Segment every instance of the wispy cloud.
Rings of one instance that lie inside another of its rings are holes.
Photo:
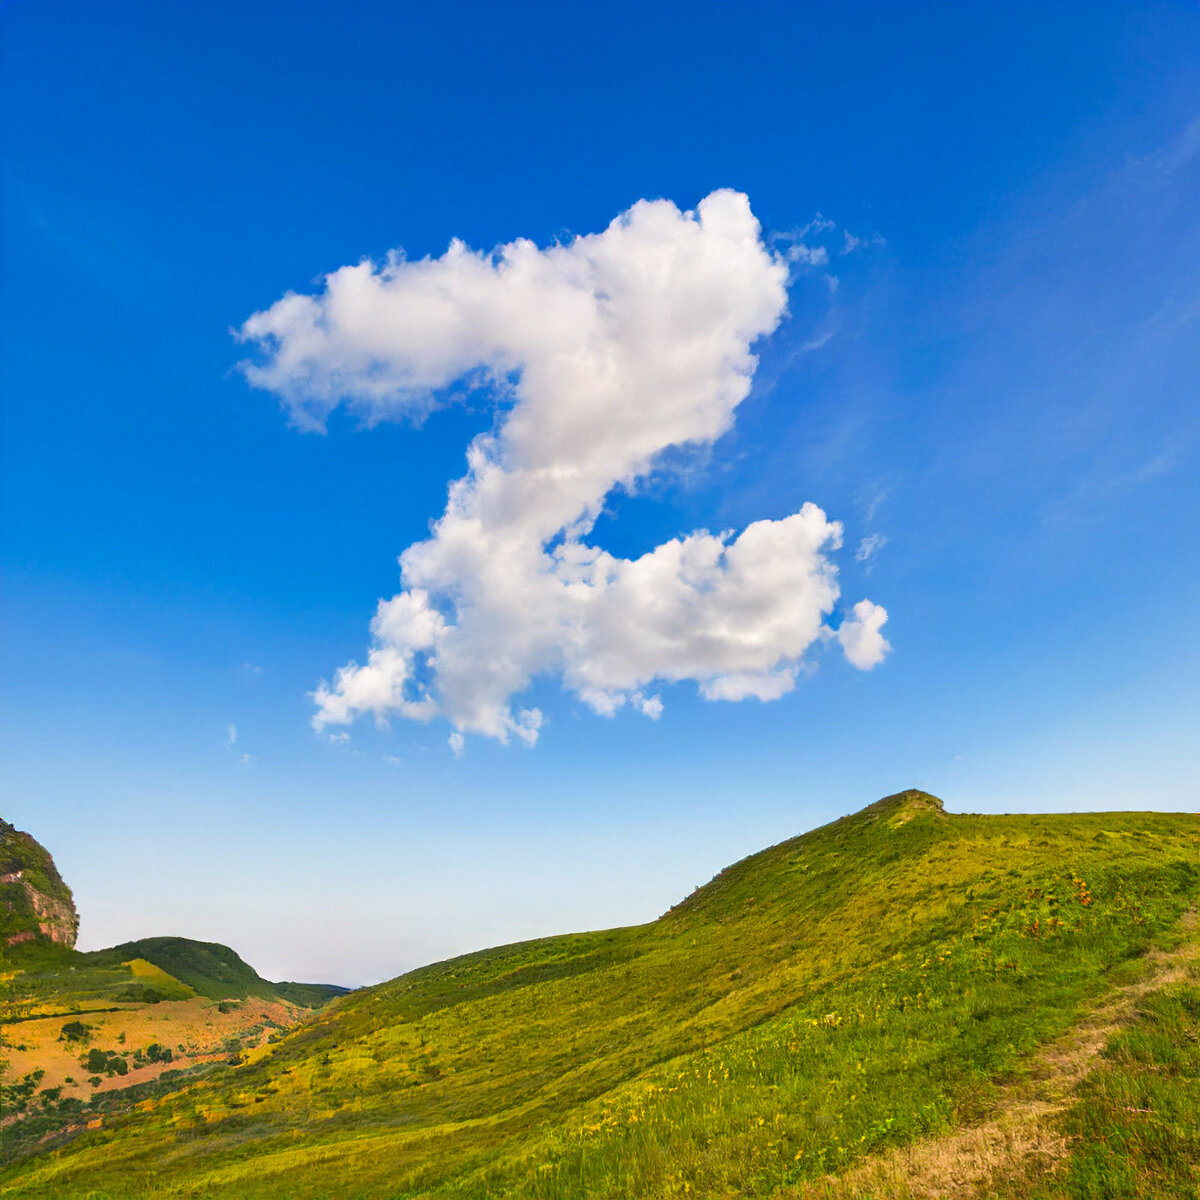
[[[225,744],[228,748],[232,748],[238,742],[238,731],[236,725],[231,723],[226,728]]]
[[[878,235],[870,235],[858,236],[845,229],[843,233],[843,244],[841,250],[841,255],[849,255],[860,249],[886,245],[886,240]]]
[[[880,508],[887,499],[887,491],[881,487],[876,486],[874,491],[870,494],[870,498],[866,503],[864,511],[865,521],[869,523],[874,520]]]
[[[855,554],[856,561],[863,563],[867,562],[874,558],[878,553],[888,542],[888,538],[880,533],[874,533],[861,539],[859,546]]]
[[[826,264],[829,259],[828,249],[823,246],[812,247],[801,243],[795,243],[784,252],[788,261],[809,266],[818,266]]]
[[[1077,525],[1103,522],[1107,509],[1129,495],[1172,473],[1183,461],[1185,448],[1177,443],[1134,465],[1123,469],[1113,469],[1108,463],[1098,463],[1065,495],[1051,503],[1046,509],[1043,520],[1046,525]]]
[[[877,235],[856,235],[847,229],[841,228],[836,222],[818,213],[802,227],[770,235],[770,241],[782,258],[799,269],[820,267],[829,264],[832,254],[847,255],[859,249],[885,245],[885,239]],[[838,278],[827,273],[825,279],[831,293],[837,290]]]

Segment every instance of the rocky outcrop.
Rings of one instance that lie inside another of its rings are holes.
[[[0,819],[0,946],[15,946],[26,942],[45,941],[73,947],[78,933],[78,917],[70,890],[62,879],[49,853],[32,837]]]

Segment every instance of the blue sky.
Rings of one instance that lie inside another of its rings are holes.
[[[1200,275],[1197,13],[1191,4],[1095,5],[406,5],[93,5],[13,0],[4,20],[3,329],[4,815],[51,847],[83,910],[81,946],[170,932],[230,943],[268,976],[367,982],[446,954],[547,932],[648,920],[731,860],[909,785],[936,791],[956,811],[1195,809],[1200,762],[1197,516]],[[697,229],[696,206],[718,188],[743,192],[762,229],[762,254],[788,261],[786,315],[752,346],[758,369],[722,436],[660,455],[632,488],[612,487],[583,540],[623,562],[692,533],[783,522],[809,501],[844,527],[830,629],[864,596],[886,609],[889,654],[859,671],[825,634],[797,659],[795,686],[776,700],[707,701],[697,690],[707,666],[652,657],[681,676],[628,687],[614,716],[600,716],[559,669],[539,671],[511,705],[543,715],[535,747],[466,728],[461,757],[446,744],[462,706],[426,723],[371,711],[314,732],[314,688],[367,655],[376,602],[401,592],[399,553],[428,539],[473,438],[503,429],[522,394],[461,385],[393,421],[368,406],[334,408],[323,433],[297,429],[297,406],[249,383],[238,363],[272,359],[232,333],[291,291],[321,298],[326,274],[403,247],[409,262],[443,256],[452,237],[481,252],[521,239],[570,248],[643,200],[672,202],[681,236]],[[633,692],[664,707],[648,720]]]

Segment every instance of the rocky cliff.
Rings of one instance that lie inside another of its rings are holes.
[[[78,929],[78,917],[70,890],[62,879],[49,853],[32,837],[0,819],[0,948],[35,941],[48,941],[71,947],[75,945]]]

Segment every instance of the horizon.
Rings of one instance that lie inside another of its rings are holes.
[[[6,6],[3,320],[4,818],[46,846],[76,898],[82,950],[160,935],[228,944],[265,978],[361,985],[485,946],[650,921],[730,863],[893,794],[899,778],[961,812],[1195,811],[1200,802],[1197,469],[1200,465],[1200,79],[1191,6],[855,6],[835,12],[767,2],[748,11],[617,4],[547,20],[544,4],[382,10],[362,4],[335,25],[314,5],[96,8],[70,2]]]
[[[916,797],[934,801],[939,812],[949,817],[1073,816],[1095,816],[1099,813],[1056,811],[1026,813],[1017,811],[988,813],[961,812],[946,808],[943,798],[916,788],[905,788],[869,802],[858,809],[844,813],[821,825],[800,831],[767,846],[760,847],[739,859],[726,863],[709,879],[697,884],[693,891],[676,899],[661,912],[644,921],[631,922],[626,926],[611,926],[583,929],[551,929],[532,938],[524,938],[509,942],[469,947],[445,958],[412,965],[398,974],[406,974],[424,967],[471,957],[485,951],[498,950],[564,935],[601,933],[655,923],[673,911],[686,899],[714,883],[731,868],[796,839],[858,816],[890,800],[899,800]],[[392,976],[381,979],[346,985],[334,980],[295,980],[289,982],[306,982],[331,984],[355,990],[388,982],[399,976]],[[1135,810],[1107,810],[1114,816],[1130,816],[1144,811],[1164,816],[1192,816],[1191,811]],[[237,953],[237,947],[194,936],[191,940],[230,949]],[[160,939],[171,941],[176,936],[169,932],[136,939],[142,941]],[[118,947],[132,940],[117,937],[112,945]],[[50,855],[54,859],[51,847],[42,846]],[[107,946],[90,947],[95,950],[114,948]],[[31,830],[17,830],[31,836]],[[0,825],[7,823],[0,814]],[[63,881],[70,889],[70,879]],[[81,923],[83,914],[78,913]]]

